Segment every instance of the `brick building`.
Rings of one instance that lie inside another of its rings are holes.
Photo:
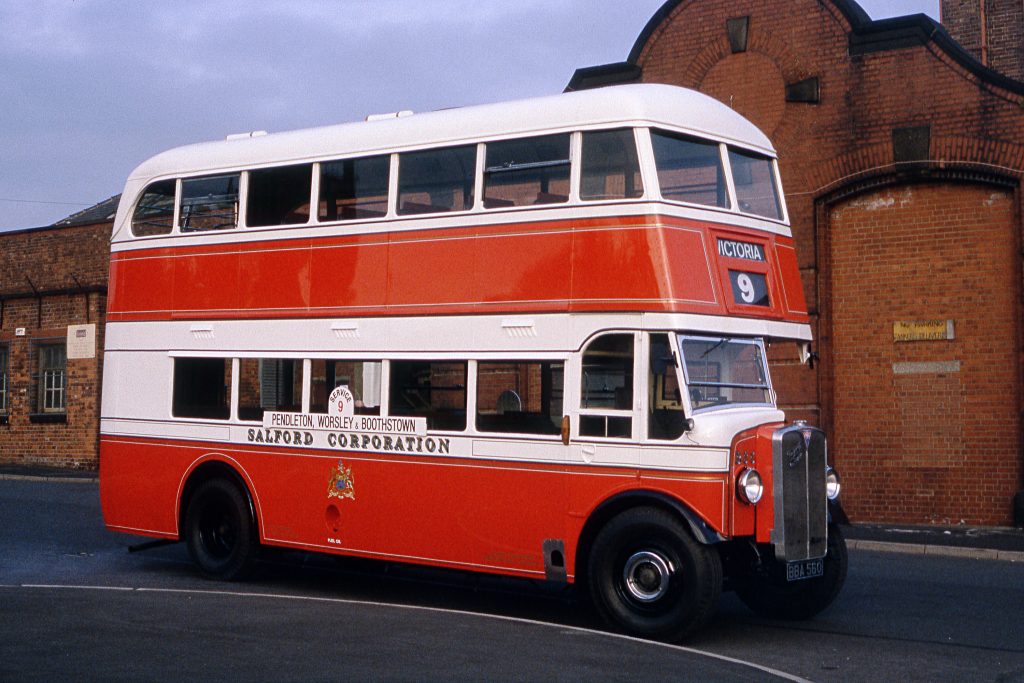
[[[923,15],[872,21],[853,0],[668,0],[648,23],[625,62],[578,70],[568,89],[635,81],[671,83],[701,90],[727,103],[757,124],[776,144],[821,361],[813,372],[777,355],[773,372],[788,414],[821,423],[831,435],[831,456],[844,476],[844,507],[852,520],[934,523],[1010,524],[1014,494],[1024,488],[1021,429],[1022,375],[1021,175],[1024,170],[1024,36],[1024,5],[1018,0],[942,0],[946,28]]]
[[[98,463],[98,426],[110,237],[117,196],[49,227],[0,233],[0,465],[96,470]]]

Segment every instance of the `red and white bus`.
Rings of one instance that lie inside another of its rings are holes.
[[[126,182],[113,231],[102,401],[100,480],[105,524],[121,532],[184,541],[203,572],[230,580],[246,574],[261,546],[275,546],[587,585],[598,610],[615,628],[666,640],[684,637],[710,614],[726,579],[752,609],[777,616],[808,617],[828,606],[847,572],[845,545],[828,518],[827,500],[839,495],[822,432],[802,422],[786,424],[768,373],[767,351],[808,359],[812,335],[773,149],[764,134],[729,108],[699,93],[669,86],[633,85],[423,114],[396,113],[356,123],[269,135],[261,132],[170,150],[142,163]]]

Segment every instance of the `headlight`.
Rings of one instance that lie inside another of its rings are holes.
[[[748,468],[742,471],[737,480],[737,493],[741,500],[750,504],[757,504],[763,495],[764,489],[760,475],[756,470]]]
[[[841,481],[837,472],[829,466],[826,471],[826,495],[829,500],[834,500],[838,498],[841,488]]]

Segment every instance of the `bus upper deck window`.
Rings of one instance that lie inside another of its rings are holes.
[[[132,233],[137,237],[169,234],[172,230],[176,187],[175,179],[157,181],[149,185],[145,190],[135,208],[132,219]]]
[[[305,224],[309,221],[312,169],[312,164],[301,165],[250,171],[249,176],[246,209],[246,225],[255,227],[295,224]]]
[[[465,211],[473,209],[476,159],[476,145],[404,153],[399,156],[399,181],[398,214],[405,215]]]
[[[750,152],[729,148],[729,158],[740,211],[778,220],[782,220],[782,210],[779,191],[775,179],[772,160],[768,157]]]
[[[385,155],[375,157],[339,160],[320,164],[320,192],[318,217],[320,221],[353,220],[385,217],[387,213],[389,184],[390,156]]]
[[[218,230],[236,228],[238,220],[239,182],[241,174],[235,173],[225,175],[186,179],[182,181],[182,190],[180,216],[180,227],[183,232],[190,232]]]
[[[569,197],[570,169],[570,134],[551,135],[487,143],[484,179],[484,208],[494,208],[561,203],[567,202]]]
[[[585,132],[582,139],[581,198],[585,200],[605,200],[628,199],[641,197],[644,192],[634,135],[632,128],[606,131]]]
[[[651,138],[662,195],[664,199],[724,208],[729,208],[728,192],[718,144],[663,131],[652,131]]]

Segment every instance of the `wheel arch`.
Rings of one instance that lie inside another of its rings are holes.
[[[703,545],[711,545],[726,540],[689,507],[678,499],[661,492],[648,490],[633,490],[615,495],[604,501],[594,509],[588,517],[578,538],[575,554],[575,580],[580,583],[586,580],[590,550],[594,540],[603,526],[616,516],[627,510],[638,507],[651,507],[665,510],[681,519],[696,541]]]
[[[218,454],[211,454],[193,464],[182,480],[178,497],[177,523],[179,540],[182,536],[189,502],[196,489],[206,481],[219,478],[225,479],[233,483],[244,496],[248,504],[250,518],[257,532],[257,536],[261,536],[262,525],[260,519],[251,481],[239,464]]]

